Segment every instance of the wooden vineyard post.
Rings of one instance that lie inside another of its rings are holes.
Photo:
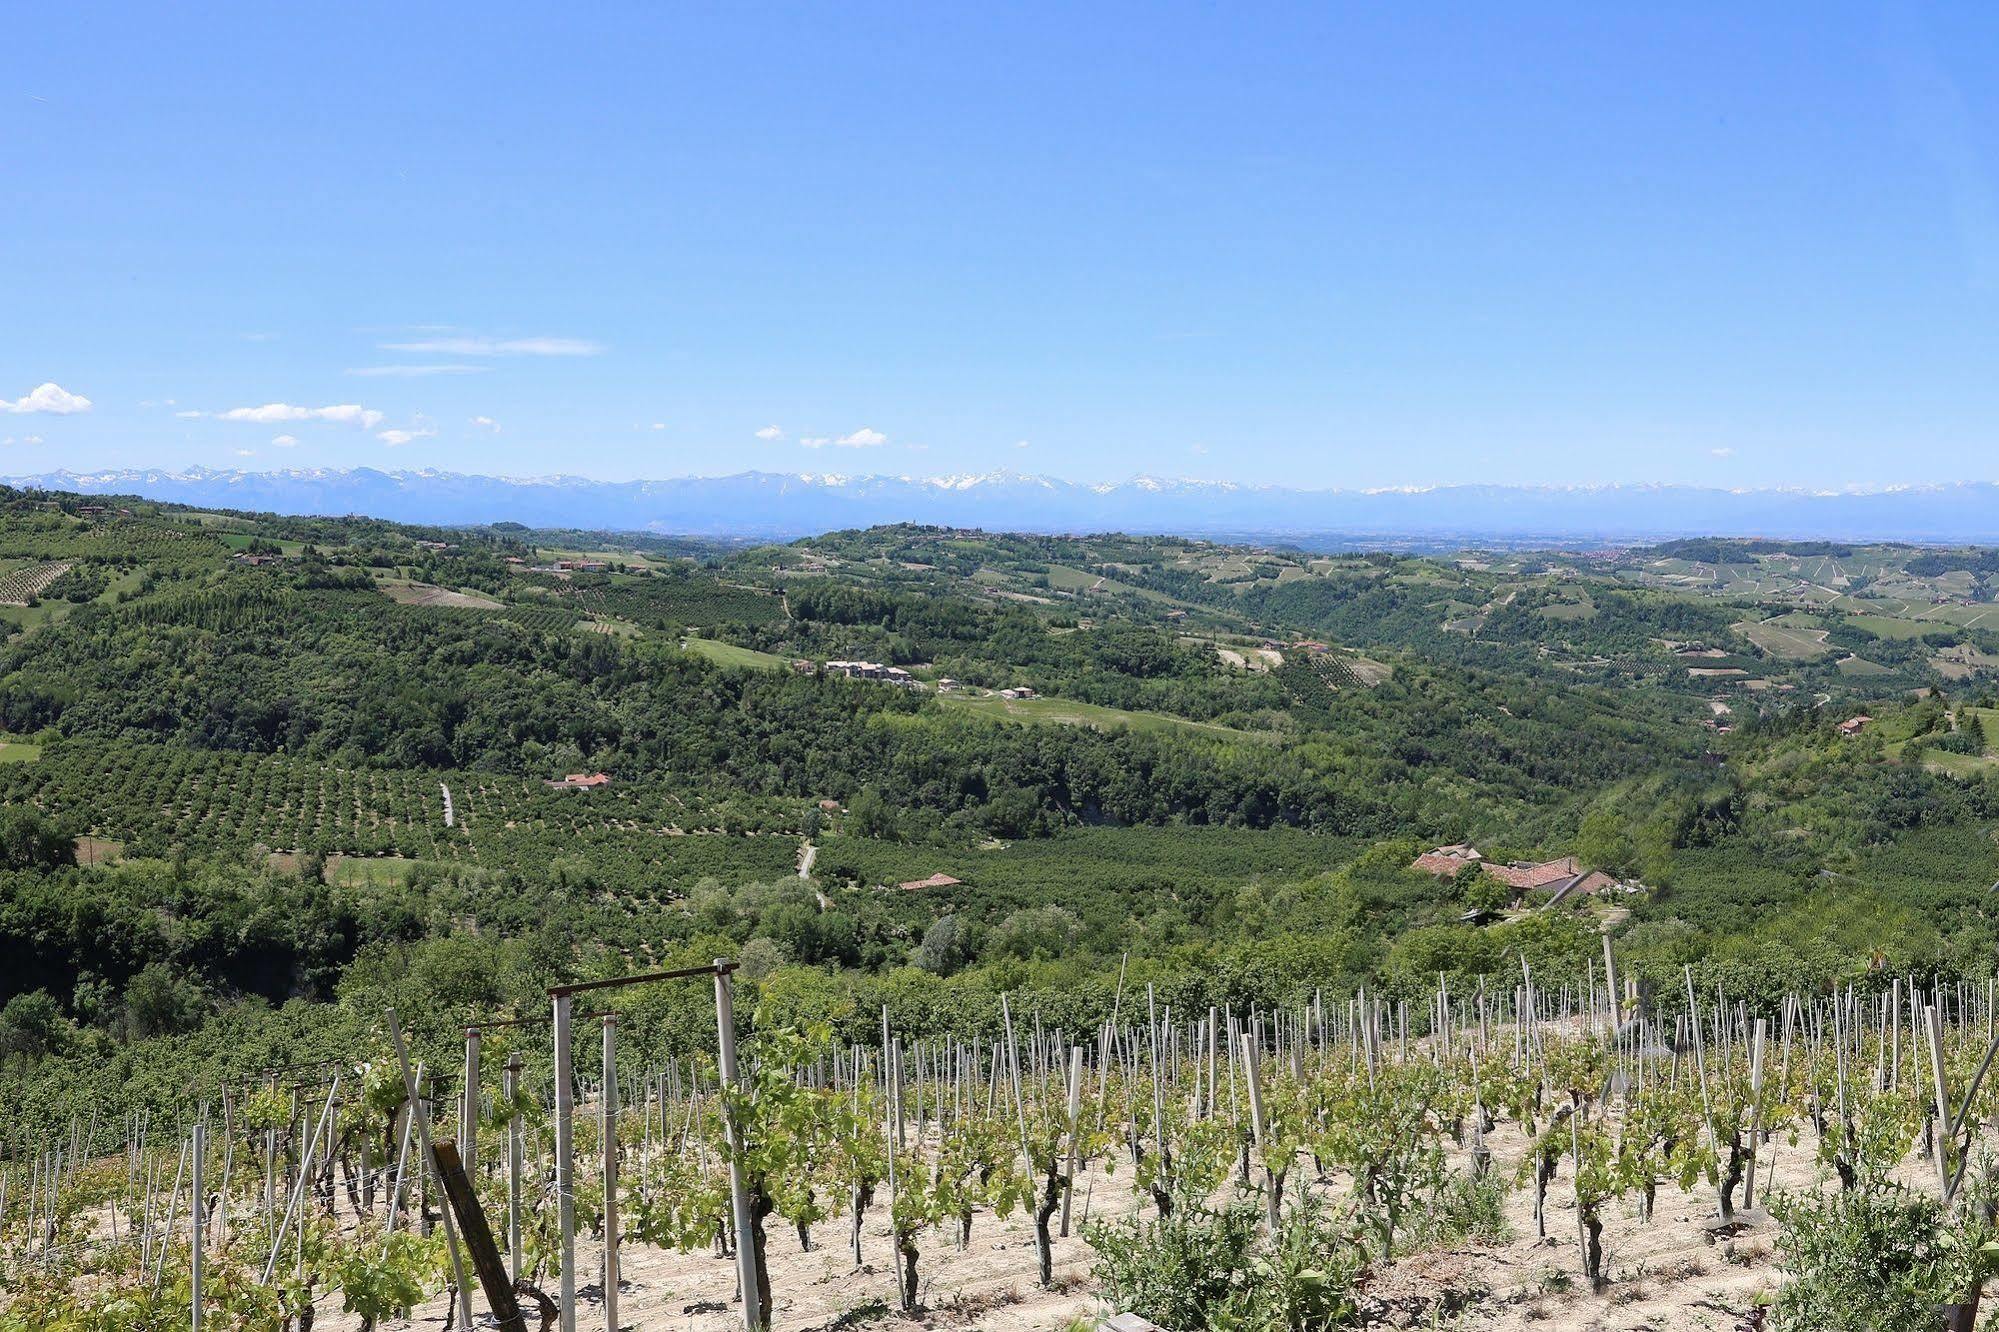
[[[524,1319],[480,1204],[453,1142],[441,1141],[434,1144],[431,1153],[448,1207],[456,1214],[459,1231],[472,1258],[474,1270],[502,1332],[526,1332]]]
[[[430,1128],[429,1114],[418,1092],[417,1082],[412,1072],[396,1011],[392,1008],[387,1010],[388,1026],[421,1152],[434,1173],[436,1159]],[[470,1327],[470,1296],[458,1244],[457,1228],[454,1222],[451,1207],[447,1204],[442,1214],[446,1235],[446,1244],[454,1279],[459,1289],[461,1307],[465,1314],[464,1326]]]
[[[460,1128],[459,1139],[464,1171],[468,1178],[477,1178],[477,1139],[480,1102],[480,1028],[468,1027],[465,1031],[465,1068],[460,1110]]]
[[[1067,1108],[1067,1169],[1060,1232],[1061,1237],[1068,1238],[1071,1232],[1071,1214],[1075,1178],[1079,1170],[1079,1133],[1084,1050],[1080,1045],[1071,1048]]]
[[[1240,1041],[1251,1114],[1253,1135],[1258,1152],[1264,1156],[1269,1222],[1273,1235],[1279,1230],[1281,1222],[1281,1201],[1275,1173],[1267,1159],[1270,1148],[1267,1135],[1258,1065],[1255,1034],[1244,1034]]]
[[[553,998],[553,1033],[555,1076],[556,1180],[560,1253],[560,1296],[559,1315],[561,1332],[576,1332],[575,1305],[576,1292],[575,1269],[574,1210],[575,1188],[573,1157],[573,1077],[570,1042],[571,995],[561,994]]]
[[[573,1050],[571,1046],[572,1005],[575,994],[702,977],[713,980],[718,1025],[719,1067],[723,1123],[727,1136],[739,1277],[743,1283],[744,1321],[750,1332],[756,1332],[762,1323],[761,1296],[744,1161],[747,1145],[731,1097],[739,1091],[730,975],[737,964],[718,958],[710,965],[573,983],[548,989],[552,1003],[555,1077],[556,1180],[561,1252],[561,1297],[559,1311],[561,1332],[576,1332]],[[616,1088],[612,1018],[605,1021],[604,1086],[607,1186],[607,1314],[616,1326],[615,1262],[616,1208],[615,1118]]]
[[[201,1332],[203,1323],[204,1205],[204,1158],[207,1148],[205,1120],[197,1118],[192,1131],[192,1203],[190,1217],[190,1242],[191,1332]]]
[[[745,1332],[758,1332],[761,1325],[758,1262],[753,1234],[749,1193],[743,1160],[746,1149],[742,1127],[730,1098],[740,1090],[734,1025],[731,968],[722,958],[714,963],[714,989],[718,1028],[718,1070],[720,1077],[720,1096],[729,1157],[731,1199],[737,1237],[737,1253]]]
[[[520,1058],[518,1052],[510,1057],[505,1071],[503,1088],[510,1110],[508,1129],[508,1234],[509,1274],[516,1283],[520,1278],[522,1267],[522,1252],[520,1222],[520,1190],[522,1167],[522,1143],[521,1120],[518,1108]]]
[[[618,1332],[619,1240],[619,1214],[616,1190],[618,1181],[618,1153],[617,1130],[618,1092],[615,1059],[616,1015],[607,1014],[602,1017],[602,1084],[600,1092],[601,1135],[604,1206],[603,1298],[607,1332]]]
[[[1759,1136],[1762,1125],[1762,1113],[1765,1047],[1767,1035],[1767,1019],[1757,1018],[1754,1024],[1751,1051],[1750,1084],[1750,1117],[1747,1144],[1748,1164],[1744,1184],[1744,1209],[1754,1208],[1756,1193],[1756,1171]]]

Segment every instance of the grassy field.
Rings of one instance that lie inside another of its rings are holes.
[[[34,762],[42,757],[42,749],[38,744],[0,737],[0,763],[11,763]]]
[[[1267,738],[1254,733],[1162,713],[1121,709],[1058,698],[1010,699],[962,694],[945,694],[939,700],[942,704],[995,719],[1025,723],[1085,726],[1105,730],[1123,727],[1138,731],[1179,731],[1232,739],[1261,740]]]
[[[1778,621],[1742,622],[1732,627],[1770,656],[1786,660],[1805,660],[1822,656],[1831,650],[1825,642],[1825,630],[1778,623]]]
[[[428,607],[493,610],[503,609],[503,603],[485,595],[463,592],[400,578],[385,578],[378,581],[379,589],[393,600],[401,604]]]
[[[1836,663],[1837,668],[1842,675],[1853,677],[1868,677],[1892,674],[1889,668],[1856,656],[1849,656]]]
[[[719,665],[761,670],[782,670],[788,668],[788,660],[777,655],[697,637],[682,639],[682,648],[702,656]]]
[[[326,879],[331,884],[350,887],[395,885],[407,882],[418,861],[400,856],[356,857],[335,854],[327,858]]]

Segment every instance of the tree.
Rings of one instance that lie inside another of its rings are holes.
[[[57,1002],[44,991],[36,990],[13,997],[0,1012],[0,1057],[18,1055],[31,1064],[55,1048],[65,1023]]]
[[[33,808],[10,805],[0,808],[0,869],[50,869],[74,862],[73,844],[50,820]]]
[[[199,1024],[205,1005],[201,991],[183,976],[163,964],[152,963],[134,975],[127,984],[124,996],[124,1015],[129,1036],[134,1040],[183,1032]]]

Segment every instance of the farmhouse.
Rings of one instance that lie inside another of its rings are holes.
[[[1037,693],[1033,688],[1025,686],[1005,688],[998,691],[998,696],[1004,699],[1015,700],[1037,698]]]
[[[1531,893],[1549,893],[1548,906],[1567,900],[1593,896],[1608,890],[1639,891],[1638,885],[1622,884],[1615,876],[1600,870],[1586,870],[1574,856],[1539,862],[1520,861],[1501,864],[1488,861],[1471,844],[1454,844],[1435,848],[1417,857],[1408,868],[1440,877],[1453,877],[1468,866],[1477,865],[1485,875],[1511,887],[1517,903]]]
[[[1837,730],[1841,735],[1850,736],[1858,734],[1871,723],[1872,718],[1864,713],[1848,719],[1838,724]]]
[[[1454,844],[1436,848],[1417,857],[1408,868],[1443,877],[1453,877],[1467,865],[1482,863],[1483,855],[1469,844]]]
[[[607,788],[611,783],[611,776],[601,771],[589,774],[578,773],[568,774],[558,780],[550,780],[545,784],[552,789],[586,791]]]
[[[1495,878],[1521,892],[1544,888],[1551,888],[1580,876],[1585,872],[1573,856],[1542,862],[1513,862],[1503,865],[1485,863],[1482,867],[1488,876]]]

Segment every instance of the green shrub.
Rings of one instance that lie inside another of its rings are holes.
[[[1350,1291],[1365,1261],[1359,1243],[1324,1202],[1313,1200],[1290,1207],[1275,1237],[1261,1225],[1263,1205],[1258,1194],[1245,1191],[1217,1207],[1193,1198],[1178,1199],[1167,1217],[1091,1223],[1085,1234],[1096,1253],[1093,1276],[1109,1303],[1171,1329],[1226,1329],[1230,1332],[1307,1332],[1356,1326],[1357,1313]]]
[[[1943,1210],[1937,1201],[1895,1186],[1846,1193],[1786,1195],[1772,1207],[1781,1222],[1780,1264],[1788,1279],[1777,1297],[1775,1327],[1787,1332],[1933,1332],[1939,1325],[1939,1306],[1957,1299],[1969,1287],[1971,1256],[1945,1236]]]

